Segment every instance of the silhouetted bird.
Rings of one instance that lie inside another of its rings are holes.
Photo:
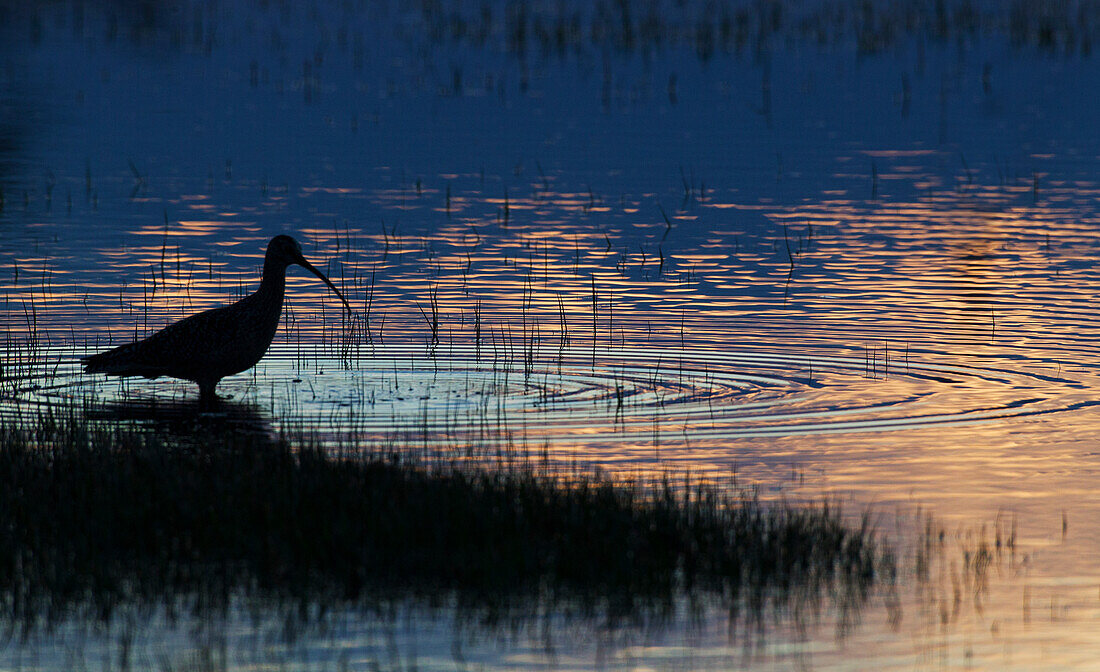
[[[84,370],[118,376],[173,377],[196,382],[200,388],[200,403],[206,407],[216,401],[215,387],[221,379],[252,367],[262,358],[274,337],[279,321],[284,294],[286,269],[291,263],[302,266],[324,281],[340,298],[351,313],[350,304],[326,276],[304,259],[299,243],[290,236],[280,235],[270,240],[266,251],[262,280],[257,291],[231,305],[208,310],[188,317],[136,342],[83,358]]]

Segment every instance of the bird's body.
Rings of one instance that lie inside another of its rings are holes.
[[[216,400],[215,387],[222,378],[247,370],[261,359],[274,337],[279,322],[284,295],[286,267],[291,264],[301,265],[320,277],[341,299],[350,311],[347,301],[325,276],[305,260],[296,241],[288,236],[277,236],[270,241],[265,258],[263,277],[257,291],[233,304],[198,313],[168,326],[144,339],[84,358],[84,371],[118,376],[173,377],[195,382],[199,385],[201,402],[208,405]]]

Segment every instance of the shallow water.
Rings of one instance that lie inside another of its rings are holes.
[[[889,536],[904,548],[922,512],[931,512],[959,544],[1012,518],[1018,556],[999,565],[979,601],[951,597],[959,572],[946,560],[940,584],[902,577],[900,621],[888,597],[879,595],[850,632],[777,624],[758,650],[713,622],[685,640],[611,647],[621,659],[578,645],[572,653],[490,646],[486,666],[750,666],[1085,668],[1096,658],[1098,473],[1094,294],[1100,286],[1095,88],[1100,70],[1085,51],[1089,22],[1077,33],[1023,29],[997,4],[983,5],[980,31],[952,12],[947,36],[881,8],[875,20],[799,21],[793,8],[778,29],[737,30],[693,4],[646,7],[662,19],[656,36],[598,33],[599,12],[529,6],[527,43],[517,44],[517,16],[491,4],[490,19],[468,7],[198,5],[94,8],[77,3],[6,12],[0,24],[0,315],[4,347],[3,417],[90,399],[140,423],[142,407],[190,404],[195,386],[177,381],[119,381],[78,373],[78,356],[141,336],[182,316],[238,298],[256,287],[265,243],[275,233],[292,233],[357,308],[350,320],[320,281],[292,267],[282,328],[262,363],[218,386],[264,432],[305,425],[329,437],[420,451],[530,451],[625,473],[684,470],[753,483],[777,499],[838,494],[856,512],[872,506]],[[424,625],[412,647],[444,651],[447,637]]]

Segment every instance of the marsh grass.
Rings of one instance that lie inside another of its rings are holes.
[[[9,627],[24,630],[78,616],[107,620],[117,608],[137,604],[185,604],[223,611],[235,595],[299,605],[376,605],[395,599],[450,600],[486,619],[550,609],[617,620],[666,613],[682,598],[718,598],[735,611],[748,604],[756,613],[797,598],[829,596],[848,605],[861,603],[876,580],[895,571],[868,521],[852,528],[829,501],[801,507],[763,502],[751,492],[687,481],[623,482],[598,474],[553,475],[536,460],[501,460],[494,468],[402,456],[381,450],[322,451],[307,439],[272,438],[265,432],[215,431],[200,419],[180,419],[192,432],[183,436],[84,419],[43,415],[34,424],[0,429],[0,607]]]

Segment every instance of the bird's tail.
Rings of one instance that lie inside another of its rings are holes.
[[[104,373],[112,375],[128,375],[133,369],[132,344],[127,344],[96,354],[82,357],[80,361],[83,365],[83,370],[88,373]]]

